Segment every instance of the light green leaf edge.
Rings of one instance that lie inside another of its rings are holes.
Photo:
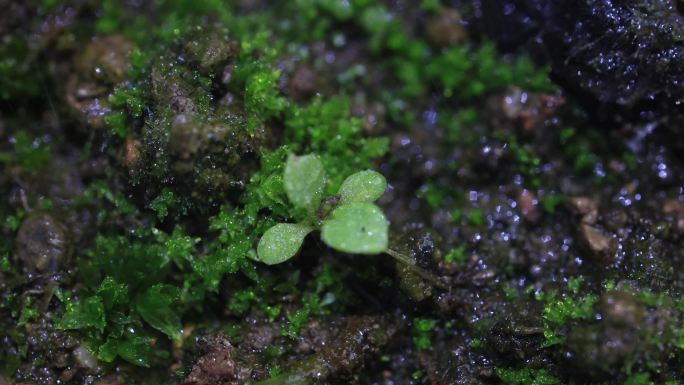
[[[165,334],[172,339],[176,341],[180,340],[182,336],[182,326],[180,318],[173,305],[178,299],[180,295],[180,290],[172,285],[162,284],[158,284],[151,287],[137,299],[136,308],[137,312],[149,325]]]
[[[387,187],[387,181],[383,175],[373,170],[364,170],[351,175],[345,179],[340,188],[339,192],[342,203],[357,202],[367,202],[372,203],[381,197],[384,193]]]
[[[314,230],[310,226],[299,224],[279,223],[267,230],[261,238],[257,247],[257,253],[259,261],[271,265],[282,263],[292,258],[299,250],[306,236]]]
[[[339,251],[354,254],[377,254],[386,251],[388,244],[388,223],[384,214],[380,208],[373,203],[361,202],[354,202],[338,206],[323,224],[321,230],[321,239],[330,247]]]
[[[312,154],[311,155],[297,156],[292,154],[289,155],[285,166],[284,175],[284,185],[286,194],[291,203],[296,207],[305,209],[309,212],[313,212],[322,200],[326,179],[323,164],[317,156]]]

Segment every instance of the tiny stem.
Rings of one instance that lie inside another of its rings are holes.
[[[388,249],[384,252],[394,258],[394,259],[403,264],[408,268],[412,270],[412,272],[429,282],[434,286],[438,287],[445,290],[449,289],[448,285],[447,285],[436,276],[428,271],[415,264],[416,263],[407,256],[392,249]]]

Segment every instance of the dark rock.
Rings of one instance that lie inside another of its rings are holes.
[[[185,385],[208,385],[212,384],[229,385],[237,384],[237,366],[232,357],[233,348],[227,339],[221,336],[204,337],[199,344],[202,354],[193,366],[190,373],[185,381]]]
[[[248,128],[248,118],[242,104],[230,102],[232,97],[224,81],[230,82],[230,68],[237,53],[236,42],[225,39],[224,32],[210,32],[204,37],[196,37],[192,34],[182,41],[183,49],[169,48],[168,53],[158,57],[152,65],[145,96],[146,108],[154,112],[144,116],[145,128],[133,134],[134,138],[127,141],[125,155],[121,157],[142,200],[150,201],[160,194],[163,188],[169,188],[180,202],[187,202],[191,196],[195,204],[182,208],[204,212],[242,189],[251,173],[258,164],[256,153],[267,138],[265,124]],[[214,75],[217,81],[212,85],[200,82],[200,74],[206,73]],[[204,52],[202,46],[213,52]]]
[[[569,88],[592,96],[600,102],[631,108],[637,105],[640,109],[671,113],[682,113],[680,103],[684,98],[684,18],[670,0],[592,0],[570,1],[536,0],[480,0],[475,6],[481,16],[479,25],[508,49],[530,44],[542,47],[539,51],[552,64],[554,75]]]
[[[604,321],[616,325],[621,325],[635,329],[639,328],[643,322],[645,317],[645,310],[643,304],[632,293],[621,291],[611,291],[603,294],[600,301],[600,308]]]
[[[132,43],[120,35],[110,35],[105,37],[93,39],[84,49],[74,57],[73,70],[66,83],[65,96],[67,103],[75,117],[82,123],[84,128],[105,129],[104,116],[111,111],[111,104],[107,99],[108,94],[113,90],[114,86],[126,80],[127,72],[130,67],[128,56],[133,47]]]
[[[250,324],[244,332],[243,340],[239,349],[258,352],[263,351],[269,347],[277,336],[277,331],[272,324],[264,324],[256,323],[254,324]]]
[[[453,9],[443,8],[429,20],[426,26],[427,37],[432,44],[441,47],[452,46],[463,42],[467,37],[467,32],[465,28],[465,22],[460,12]]]
[[[567,338],[567,345],[572,353],[573,364],[582,369],[582,374],[597,378],[602,378],[617,368],[621,367],[626,360],[633,356],[640,342],[637,331],[613,327],[603,323],[577,327],[570,332]]]
[[[201,72],[208,74],[219,72],[219,69],[223,68],[230,58],[237,56],[240,50],[239,42],[230,40],[226,31],[211,31],[208,33],[202,28],[198,27],[192,31],[184,46],[184,52],[188,58],[197,64]]]
[[[297,101],[305,101],[311,98],[316,93],[316,74],[309,66],[299,66],[292,76],[287,88],[287,95]]]
[[[669,0],[619,1],[606,1],[587,0],[579,2],[548,2],[548,16],[555,22],[547,25],[544,39],[547,46],[554,46],[562,56],[557,54],[552,57],[555,72],[574,87],[594,95],[599,101],[629,106],[644,102],[658,104],[677,109],[676,105],[684,96],[684,19]]]
[[[105,376],[98,379],[92,384],[94,385],[120,385],[124,382],[123,381],[120,375],[115,374],[112,374]]]
[[[377,317],[361,316],[351,316],[346,319],[346,323],[340,328],[336,336],[335,340],[323,347],[320,351],[304,360],[297,362],[291,370],[282,374],[258,383],[258,385],[266,385],[304,383],[319,383],[327,379],[333,379],[335,383],[350,383],[350,381],[341,381],[357,373],[364,364],[365,359],[380,352],[382,348],[391,341],[391,337],[396,333],[396,327]]]
[[[58,221],[48,214],[44,213],[35,213],[28,216],[22,223],[16,238],[16,256],[27,271],[32,272],[47,273],[56,272],[65,262],[69,255],[69,243],[66,230]]]

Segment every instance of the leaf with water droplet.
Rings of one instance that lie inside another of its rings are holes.
[[[272,227],[264,233],[257,247],[257,254],[260,261],[269,265],[278,264],[286,261],[293,257],[299,250],[305,238],[313,229],[309,226],[301,224],[293,224],[281,223]]]
[[[322,200],[326,180],[325,175],[325,171],[322,163],[316,155],[297,156],[292,154],[288,158],[285,166],[284,175],[284,185],[286,194],[293,205],[299,208],[303,208],[310,212],[314,211]]]
[[[352,202],[337,207],[323,224],[321,230],[321,239],[329,246],[339,251],[355,254],[377,254],[385,251],[388,246],[388,223],[381,209],[373,203],[363,202]]]
[[[387,184],[385,177],[381,174],[372,170],[365,170],[353,174],[345,179],[340,188],[339,192],[342,203],[355,202],[367,202],[371,203],[378,199],[384,194]]]

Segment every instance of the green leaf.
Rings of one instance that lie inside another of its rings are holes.
[[[98,359],[102,360],[102,361],[110,363],[114,361],[118,354],[118,344],[116,339],[108,339],[105,343],[100,346],[98,350]]]
[[[50,162],[51,154],[49,146],[38,139],[34,140],[29,137],[25,132],[20,131],[15,134],[14,154],[20,165],[27,171],[34,173],[46,167]]]
[[[78,302],[73,302],[70,300],[65,300],[65,313],[55,326],[59,329],[81,329],[91,327],[102,329],[106,326],[103,301],[99,296],[92,296]]]
[[[111,277],[106,277],[102,282],[97,290],[97,294],[101,297],[104,305],[106,309],[110,309],[116,305],[124,304],[128,302],[128,288],[124,285],[117,282]]]
[[[260,115],[272,116],[282,110],[286,105],[286,101],[283,97],[279,96],[278,86],[277,84],[280,77],[280,72],[275,70],[266,69],[257,72],[248,78],[245,87],[245,104],[249,112]]]
[[[174,229],[173,233],[169,236],[162,232],[159,232],[158,241],[163,244],[164,247],[162,253],[164,257],[164,265],[173,260],[181,269],[184,265],[184,261],[192,262],[194,253],[195,244],[199,242],[199,238],[193,238],[185,234],[181,227],[177,225]]]
[[[169,188],[164,188],[161,193],[150,202],[147,206],[155,212],[158,218],[161,222],[168,214],[170,209],[172,209],[180,203],[178,199],[174,194]]]
[[[173,309],[171,305],[180,297],[180,289],[170,285],[162,284],[158,284],[151,287],[142,295],[137,299],[136,309],[142,318],[153,327],[175,340],[180,340],[182,325],[177,310]]]
[[[144,367],[150,367],[150,357],[152,339],[144,336],[130,336],[126,339],[117,339],[109,338],[104,344],[99,347],[97,357],[102,361],[110,363],[118,356],[130,363]]]
[[[284,172],[284,182],[286,194],[293,205],[299,208],[304,208],[310,212],[314,211],[320,202],[323,196],[323,190],[325,186],[325,172],[322,163],[316,155],[308,155],[302,156],[290,155],[287,160]]]
[[[385,177],[381,174],[372,170],[367,170],[355,173],[348,177],[343,183],[339,191],[342,203],[355,202],[373,202],[378,199],[384,194],[387,184]]]
[[[374,204],[365,202],[354,202],[339,206],[323,224],[321,231],[322,240],[329,246],[339,251],[356,254],[377,254],[385,251],[388,246],[388,223],[381,209]]]
[[[299,250],[305,238],[313,229],[308,226],[300,224],[291,224],[281,223],[272,227],[264,233],[258,245],[257,250],[258,257],[261,262],[271,265],[282,263],[293,257]]]

